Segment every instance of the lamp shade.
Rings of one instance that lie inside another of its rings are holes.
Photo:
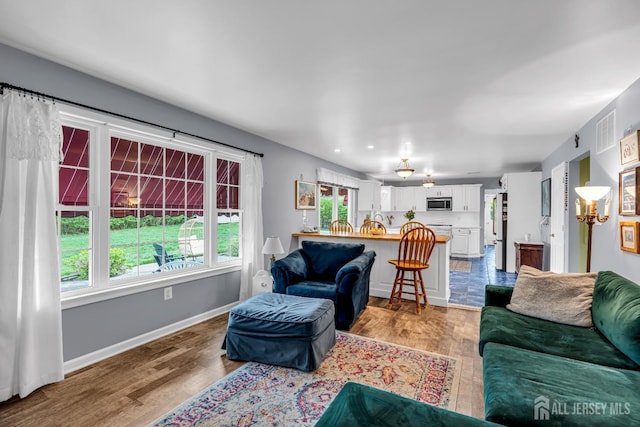
[[[588,202],[592,201],[596,201],[608,194],[610,190],[610,186],[586,186],[582,187],[576,187],[575,190],[580,197]]]
[[[279,237],[267,237],[264,245],[262,251],[263,254],[281,254],[285,252],[280,241]]]

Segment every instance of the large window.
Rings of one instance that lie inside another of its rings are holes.
[[[108,124],[101,124],[69,116],[64,121],[63,159],[59,168],[59,199],[58,218],[61,254],[61,288],[63,292],[83,292],[164,279],[190,271],[207,271],[219,266],[239,264],[241,255],[240,158],[232,152],[225,156],[212,146],[192,141],[180,141],[137,130],[128,130]]]

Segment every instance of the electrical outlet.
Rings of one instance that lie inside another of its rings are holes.
[[[164,288],[164,300],[167,300],[172,299],[172,287],[168,287]]]

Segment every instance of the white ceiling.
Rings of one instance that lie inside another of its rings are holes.
[[[364,173],[386,180],[398,179],[392,171],[404,156],[417,171],[410,179],[421,180],[428,171],[436,179],[498,177],[504,173],[531,170],[640,76],[640,56],[637,52],[640,35],[640,0],[268,0],[163,0],[39,0],[0,0],[0,42],[26,51]]]

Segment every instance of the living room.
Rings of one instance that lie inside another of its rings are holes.
[[[185,371],[172,374],[175,382],[166,377],[148,386],[151,391],[135,403],[129,402],[119,409],[110,397],[109,416],[100,414],[102,395],[86,396],[75,405],[66,406],[58,401],[37,414],[41,416],[49,412],[53,420],[60,407],[65,407],[69,426],[74,424],[73,412],[79,424],[89,421],[81,412],[94,413],[97,424],[144,425],[153,421],[189,397],[239,366],[236,362],[225,360],[218,351],[224,335],[226,322],[219,320],[239,301],[241,272],[237,269],[210,277],[173,284],[173,299],[165,301],[162,287],[84,303],[63,300],[62,320],[64,359],[69,377],[60,384],[87,376],[90,382],[101,382],[105,377],[91,375],[96,371],[94,363],[103,363],[100,374],[112,377],[111,389],[126,388],[128,373],[124,366],[132,359],[106,359],[130,348],[139,357],[158,357],[171,346],[186,354],[197,344],[199,353],[190,359],[174,359]],[[225,123],[189,111],[188,106],[168,103],[47,59],[46,47],[30,53],[10,46],[8,35],[3,34],[0,50],[0,81],[106,110],[225,142],[242,149],[263,153],[264,186],[262,195],[264,236],[280,236],[286,253],[293,251],[298,243],[290,235],[302,228],[304,211],[294,209],[293,183],[299,179],[314,181],[318,168],[325,168],[360,179],[369,179],[368,174],[341,166],[329,157],[322,158],[294,149]],[[589,177],[590,184],[611,186],[611,207],[609,220],[594,227],[591,271],[610,270],[640,284],[640,271],[637,267],[638,255],[621,249],[620,221],[638,221],[638,215],[618,215],[619,174],[629,167],[621,164],[618,143],[628,131],[637,132],[640,120],[640,68],[630,59],[621,57],[622,67],[633,70],[634,77],[600,109],[557,142],[557,146],[531,168],[539,170],[543,179],[551,177],[553,168],[564,162],[568,163],[567,203],[566,272],[579,271],[584,255],[577,250],[580,244],[579,222],[575,220],[574,187],[580,186],[580,161],[590,158]],[[399,310],[387,311],[385,301],[374,300],[352,329],[351,333],[458,358],[463,367],[454,411],[483,419],[482,360],[477,350],[480,313],[476,311],[430,308],[417,317],[407,302]],[[616,118],[613,132],[615,147],[603,150],[597,148],[597,125],[615,109]],[[12,408],[0,404],[0,420],[14,413]],[[164,342],[146,343],[191,326]],[[39,404],[31,400],[22,411],[26,415]],[[543,224],[541,238],[548,241],[551,231]],[[536,121],[529,128],[519,130],[536,135]],[[632,41],[637,28],[627,22]],[[46,387],[37,392],[40,398],[48,397]],[[580,64],[591,62],[590,58],[576,58]],[[92,390],[87,383],[74,390]],[[25,415],[24,426],[36,420]],[[578,70],[570,69],[565,73],[579,76]],[[492,177],[497,181],[503,170]],[[205,368],[197,367],[201,364],[211,364]]]

